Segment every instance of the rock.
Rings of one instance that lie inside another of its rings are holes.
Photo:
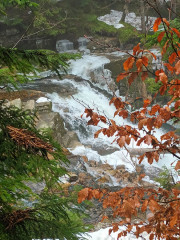
[[[28,100],[27,102],[23,103],[23,109],[25,110],[29,110],[34,111],[35,109],[35,100]]]
[[[29,187],[30,187],[32,191],[38,194],[40,194],[45,187],[45,183],[42,182],[36,183],[30,181],[26,183],[25,184]]]
[[[52,102],[48,101],[44,102],[36,102],[36,109],[39,113],[42,112],[50,112],[52,109]]]
[[[111,179],[109,175],[106,175],[102,176],[102,177],[98,179],[98,183],[102,184],[103,183],[112,183]]]
[[[115,169],[111,170],[108,170],[105,172],[112,176],[115,176],[117,174],[117,170],[113,170]]]
[[[126,172],[125,167],[125,165],[117,165],[116,168],[116,170],[120,170],[124,172],[125,170]]]
[[[74,173],[69,173],[70,178],[69,179],[70,184],[72,182],[74,182],[78,180],[78,175]]]
[[[113,170],[113,166],[112,166],[108,164],[102,164],[100,167],[101,169],[106,170]]]
[[[12,100],[11,99],[10,104],[11,106],[15,106],[17,108],[21,109],[22,107],[22,102],[20,98]]]
[[[83,159],[85,163],[88,163],[88,158],[86,156],[82,156],[82,160]]]
[[[81,146],[82,145],[79,141],[77,134],[73,131],[68,131],[63,137],[62,145],[65,147],[70,148],[74,148],[78,146]]]

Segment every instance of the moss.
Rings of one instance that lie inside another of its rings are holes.
[[[137,28],[135,28],[129,24],[124,22],[119,22],[122,23],[124,26],[125,27],[118,29],[119,40],[121,44],[130,43],[130,42],[134,43],[135,38],[137,40],[139,40],[139,34],[137,30],[135,29]]]

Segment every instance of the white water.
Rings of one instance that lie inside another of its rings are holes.
[[[87,119],[84,114],[81,119],[81,116],[84,112],[85,108],[91,108],[98,112],[99,114],[104,115],[109,119],[112,119],[116,121],[118,125],[126,125],[126,124],[137,127],[125,119],[117,116],[114,119],[114,114],[115,108],[113,105],[109,105],[109,100],[105,95],[89,85],[88,81],[83,80],[78,82],[73,79],[64,79],[60,81],[53,80],[57,85],[58,83],[65,84],[70,83],[77,89],[77,93],[72,96],[67,98],[59,96],[56,92],[47,95],[51,100],[53,104],[53,111],[58,112],[64,119],[66,123],[70,128],[76,132],[83,146],[77,147],[74,149],[70,149],[72,153],[87,157],[90,160],[100,161],[103,163],[108,163],[115,167],[118,165],[125,165],[128,171],[134,171],[134,166],[133,166],[129,155],[124,149],[120,149],[117,144],[113,143],[114,137],[108,138],[101,133],[98,138],[94,139],[94,133],[102,127],[107,127],[107,124],[101,123],[97,126],[88,126],[86,122],[90,119]],[[82,79],[91,80],[91,73],[97,69],[101,69],[101,72],[104,73],[104,64],[110,62],[107,58],[99,56],[92,55],[86,55],[81,59],[74,61],[73,59],[71,62],[70,73],[77,76],[84,78]],[[154,166],[159,167],[165,164],[169,167],[174,159],[169,155],[164,155],[157,165],[157,163],[153,163]],[[97,150],[104,146],[105,148],[112,147],[119,149],[110,154],[104,155],[100,155]],[[158,129],[155,134],[158,139],[160,139],[160,137],[163,133],[162,129]],[[137,147],[132,140],[128,147]],[[147,168],[149,165],[145,159],[143,162]],[[140,147],[150,147],[143,143]],[[96,150],[93,150],[93,147],[96,147]],[[145,133],[141,132],[141,136]]]
[[[124,25],[119,23],[120,22],[123,15],[123,12],[121,11],[111,10],[110,14],[107,14],[103,16],[98,17],[98,20],[101,21],[105,22],[106,24],[111,25],[118,29],[124,27]],[[128,23],[134,27],[138,30],[141,30],[141,17],[136,15],[134,12],[131,12],[127,14],[126,13],[125,22]],[[156,18],[157,17],[148,17],[148,20],[146,25],[148,28],[149,30],[152,27]]]

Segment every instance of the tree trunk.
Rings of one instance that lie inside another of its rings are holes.
[[[144,1],[142,0],[140,0],[140,8],[141,20],[141,24],[142,32],[145,33],[146,33],[145,17],[145,8]]]

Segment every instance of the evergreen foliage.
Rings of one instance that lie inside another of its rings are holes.
[[[81,207],[77,206],[77,194],[65,196],[59,180],[67,172],[65,168],[69,163],[62,151],[61,147],[53,139],[50,131],[38,131],[35,126],[36,120],[36,115],[29,111],[23,111],[12,106],[8,107],[4,101],[0,101],[0,240],[23,240],[42,239],[47,238],[65,240],[72,240],[81,239],[81,233],[87,231],[89,227],[84,227],[82,220],[84,215],[81,210]],[[66,71],[68,64],[68,60],[77,58],[77,55],[67,54],[58,54],[54,52],[45,50],[24,50],[0,47],[0,82],[1,88],[10,90],[15,87],[18,88],[20,84],[35,78],[41,71],[50,70],[54,72],[59,76]],[[17,0],[13,1],[9,0],[5,3],[1,3],[0,7],[3,13],[5,8],[10,6],[33,7],[38,5],[28,0],[21,1]],[[40,184],[42,185],[41,190],[36,187]],[[32,188],[32,183],[35,188]]]

